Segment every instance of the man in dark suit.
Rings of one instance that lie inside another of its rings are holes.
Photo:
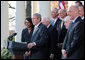
[[[84,7],[85,6],[81,5],[79,7],[79,12],[81,17],[84,23]]]
[[[66,16],[67,16],[67,13],[65,9],[61,9],[58,11],[61,21],[62,19],[61,25],[61,29],[58,42],[58,55],[60,60],[62,53],[61,52],[62,46],[65,36],[67,32],[67,30],[64,24]]]
[[[55,41],[53,39],[54,33],[50,30],[52,30],[51,23],[51,19],[47,17],[45,17],[42,19],[42,23],[47,27],[48,31],[48,45],[49,49],[48,47],[49,55],[48,53],[49,59],[53,59],[54,57],[55,44]],[[55,28],[55,30],[56,30],[56,29]]]
[[[47,41],[48,35],[47,34],[47,30],[46,26],[45,26],[40,22],[41,20],[41,15],[37,13],[36,12],[33,16],[32,20],[33,24],[34,25],[35,25],[31,39],[31,41],[27,46],[30,50],[31,51],[30,55],[30,59],[47,59],[48,58],[47,54],[48,54],[47,48],[48,50],[47,45]]]
[[[64,43],[63,43],[63,47],[62,47],[62,59],[81,59],[84,58],[84,40],[83,40],[83,37],[84,37],[84,29],[82,29],[82,27],[83,25],[82,25],[82,19],[80,18],[80,16],[79,16],[79,9],[78,9],[78,6],[74,5],[69,8],[68,14],[70,16],[70,18],[72,21],[69,27],[65,38],[65,36]],[[81,29],[82,29],[82,30]],[[82,32],[83,32],[83,33]],[[82,36],[81,36],[82,35]]]
[[[53,8],[51,12],[52,19],[52,23],[51,26],[52,24],[51,28],[51,32],[53,32],[52,35],[52,40],[56,41],[55,42],[55,46],[53,47],[55,47],[54,58],[55,59],[59,59],[58,51],[58,47],[59,37],[61,30],[61,22],[62,22],[58,17],[58,9],[57,8]]]

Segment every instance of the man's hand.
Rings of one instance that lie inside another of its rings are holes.
[[[62,48],[62,53],[65,58],[67,58],[67,55],[65,50],[63,49]]]
[[[26,56],[30,56],[31,51],[27,52],[29,51],[27,51],[25,52]]]
[[[33,43],[29,43],[27,46],[29,49],[33,47],[34,46],[36,45]]]
[[[50,59],[54,59],[54,54],[50,54]]]

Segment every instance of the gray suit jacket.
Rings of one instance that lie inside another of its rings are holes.
[[[37,30],[34,34],[31,39],[31,42],[35,42],[36,43],[36,47],[35,45],[31,50],[31,54],[30,59],[45,59],[49,56],[46,55],[48,54],[47,51],[48,47],[47,46],[47,41],[48,43],[47,38],[48,40],[47,30],[46,26],[44,26],[41,22],[40,25],[39,25]]]
[[[82,21],[80,17],[78,17],[75,22],[74,25],[70,31],[71,32],[67,32],[67,34],[64,40],[63,46],[62,49],[65,49],[68,56],[68,59],[79,59],[84,58],[84,40],[82,39],[82,35],[84,35],[84,31],[82,28],[83,28],[82,22],[80,21]],[[83,31],[83,34],[80,33],[82,33]]]

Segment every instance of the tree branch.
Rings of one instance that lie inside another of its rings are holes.
[[[15,7],[12,7],[9,3],[9,8],[15,9]]]

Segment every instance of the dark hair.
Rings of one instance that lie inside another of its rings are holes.
[[[81,3],[83,2],[77,1],[74,3],[79,3],[79,6],[83,4]]]
[[[25,20],[30,21],[28,22],[32,23],[32,21],[31,17],[28,16]]]
[[[33,28],[34,26],[32,22],[32,18],[28,16],[25,20],[29,21],[32,25]]]

